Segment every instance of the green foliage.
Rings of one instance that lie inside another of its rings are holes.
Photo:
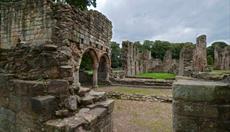
[[[166,52],[166,51],[170,49],[170,43],[166,41],[164,41],[156,40],[152,46],[151,51],[151,53],[152,57],[161,59],[162,61],[164,57],[164,56]]]
[[[214,64],[214,60],[212,56],[210,55],[208,55],[207,58],[208,65],[213,65]]]
[[[86,10],[87,8],[87,7],[91,6],[96,7],[96,0],[51,0],[54,2],[58,2],[67,3],[71,5],[76,7],[77,8],[81,9],[82,10]],[[0,2],[17,2],[20,0],[0,0]]]
[[[142,51],[146,50],[146,49],[151,51],[151,54],[153,58],[158,58],[162,60],[163,60],[164,57],[167,50],[171,50],[172,52],[172,58],[175,59],[179,59],[181,49],[186,45],[188,44],[184,43],[171,43],[167,41],[163,41],[157,40],[155,41],[145,40],[142,45],[138,46],[141,48],[138,48]]]
[[[86,53],[86,54],[83,55],[80,67],[81,70],[85,70],[89,71],[92,70],[93,63],[92,59],[90,55]]]
[[[111,47],[112,51],[111,54],[112,68],[120,68],[122,66],[121,59],[121,48],[120,48],[118,43],[114,42],[111,42]]]
[[[176,75],[175,74],[167,73],[142,73],[136,76],[139,77],[146,77],[156,79],[174,79]]]
[[[223,48],[228,45],[224,42],[214,42],[211,46],[207,47],[207,54],[208,58],[206,59],[208,59],[208,63],[209,65],[213,65],[214,55],[214,50],[216,46],[221,47],[219,48]]]
[[[68,2],[69,4],[74,6],[82,10],[86,10],[88,6],[91,6],[96,7],[96,0],[66,0],[67,4]]]

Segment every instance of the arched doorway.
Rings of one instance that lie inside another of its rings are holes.
[[[81,86],[85,86],[94,88],[97,87],[98,83],[97,74],[98,76],[97,72],[98,66],[98,58],[96,52],[92,49],[88,49],[83,53],[82,57],[79,71],[79,81],[81,85]]]
[[[99,83],[105,84],[109,83],[109,73],[110,63],[109,58],[107,54],[103,54],[100,59],[99,61],[98,74],[98,79]]]

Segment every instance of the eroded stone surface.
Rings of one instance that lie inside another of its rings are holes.
[[[226,83],[210,81],[185,80],[184,80],[180,80],[175,82],[173,86],[173,131],[188,131],[186,130],[193,131],[229,131],[230,128],[228,124],[230,117],[229,115],[230,109],[229,105],[230,101],[230,85]]]
[[[93,58],[93,87],[97,86],[98,79],[109,81],[110,63],[110,57],[111,51],[110,46],[110,42],[112,35],[112,23],[102,14],[96,11],[91,10],[87,11],[81,11],[70,6],[64,3],[55,3],[49,0],[24,0],[20,2],[1,4],[0,16],[7,19],[1,19],[0,26],[0,123],[0,131],[21,131],[25,132],[27,131],[38,132],[45,131],[49,132],[56,131],[64,132],[81,131],[99,131],[110,132],[112,129],[111,108],[94,107],[96,109],[90,109],[91,114],[95,116],[96,122],[91,125],[87,125],[88,122],[83,117],[78,115],[78,111],[87,107],[88,104],[95,104],[106,99],[103,93],[90,92],[90,89],[82,89],[79,80],[79,71],[82,57],[85,53],[89,53]],[[97,109],[102,109],[107,114],[100,114]],[[84,100],[80,100],[80,95]]]

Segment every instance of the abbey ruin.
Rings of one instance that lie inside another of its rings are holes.
[[[152,57],[151,51],[145,49],[141,50],[138,44],[128,41],[123,41],[121,54],[122,65],[122,69],[116,74],[111,67],[112,55],[111,43],[112,35],[112,23],[106,16],[99,12],[94,10],[87,10],[83,11],[72,6],[64,2],[55,2],[51,0],[24,0],[17,2],[9,2],[1,3],[0,8],[0,132],[110,132],[114,131],[114,121],[118,122],[123,125],[134,122],[143,125],[148,125],[150,117],[147,117],[148,123],[140,121],[135,117],[145,114],[145,110],[140,113],[130,111],[137,108],[135,104],[132,108],[129,101],[127,106],[124,105],[115,107],[118,104],[113,102],[122,99],[136,101],[142,101],[141,107],[151,108],[143,105],[142,102],[151,102],[166,103],[172,108],[170,118],[172,114],[172,131],[177,132],[192,131],[199,132],[208,131],[226,132],[230,130],[230,73],[225,74],[219,78],[211,77],[203,77],[202,74],[209,74],[206,45],[207,47],[207,39],[206,35],[201,35],[197,37],[195,45],[188,43],[184,46],[180,52],[179,59],[173,58],[172,50],[167,50],[162,59]],[[214,68],[220,70],[230,70],[230,45],[223,48],[216,46],[214,52]],[[147,77],[138,77],[137,74],[156,72],[171,73],[179,76],[169,79],[155,79]],[[84,61],[84,57],[89,57],[92,62],[90,66],[91,71],[87,71],[85,67],[81,67]],[[172,96],[157,95],[159,91],[168,90]],[[102,92],[99,89],[100,84],[111,88]],[[113,86],[121,87],[120,91],[112,92]],[[125,119],[125,116],[129,113],[134,114],[131,119]],[[120,113],[122,120],[114,120]],[[155,90],[154,95],[150,94],[149,90]],[[158,114],[162,111],[154,106]],[[169,107],[164,107],[163,113]],[[131,92],[126,89],[133,88]],[[132,127],[127,127],[130,132]],[[123,113],[126,109],[128,113]],[[135,92],[139,90],[140,94]],[[122,91],[126,93],[118,93]],[[117,113],[114,114],[115,109]],[[153,111],[147,113],[151,114]]]
[[[136,45],[130,42],[126,41],[124,41],[122,45],[123,51],[123,63],[124,61],[123,68],[125,72],[126,70],[126,76],[132,76],[145,72],[165,72],[174,73],[183,76],[183,75],[188,76],[192,76],[193,73],[202,72],[206,70],[207,66],[206,39],[206,35],[202,35],[197,38],[197,42],[194,48],[192,44],[189,44],[185,46],[184,46],[180,53],[180,59],[178,60],[172,58],[172,52],[169,50],[166,52],[162,62],[160,59],[154,58],[151,57],[151,52],[147,50],[146,50],[142,53],[137,47]],[[229,56],[225,51],[224,53],[225,56]]]
[[[79,68],[81,63],[81,59],[84,54],[89,54],[93,60],[93,87],[97,87],[98,79],[109,80],[110,60],[110,54],[111,50],[109,44],[112,34],[112,24],[104,15],[96,11],[81,11],[65,4],[57,4],[47,0],[25,0],[24,2],[20,2],[5,4],[1,5],[0,45],[1,49],[0,52],[1,56],[0,61],[0,118],[0,131],[10,132],[20,131],[24,132],[29,131],[36,132],[47,131],[63,131],[67,132],[78,131],[101,131],[110,132],[112,129],[112,119],[111,114],[113,110],[113,100],[107,100],[104,92],[96,92],[90,89],[80,87],[79,78]]]

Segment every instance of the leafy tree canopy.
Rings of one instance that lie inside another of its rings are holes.
[[[91,6],[96,7],[96,0],[51,0],[54,2],[58,2],[67,3],[71,5],[76,7],[77,8],[81,9],[82,10],[86,10],[87,8],[87,7]],[[18,0],[0,0],[0,2],[16,2],[20,0]]]
[[[114,42],[111,42],[111,50],[112,48],[111,54],[112,68],[120,68],[122,66],[121,59],[121,48],[120,48],[118,43]]]
[[[219,48],[223,48],[228,45],[224,42],[214,42],[211,46],[207,47],[207,52],[208,60],[208,64],[211,65],[213,64],[214,56],[214,50],[216,46],[221,47]]]

